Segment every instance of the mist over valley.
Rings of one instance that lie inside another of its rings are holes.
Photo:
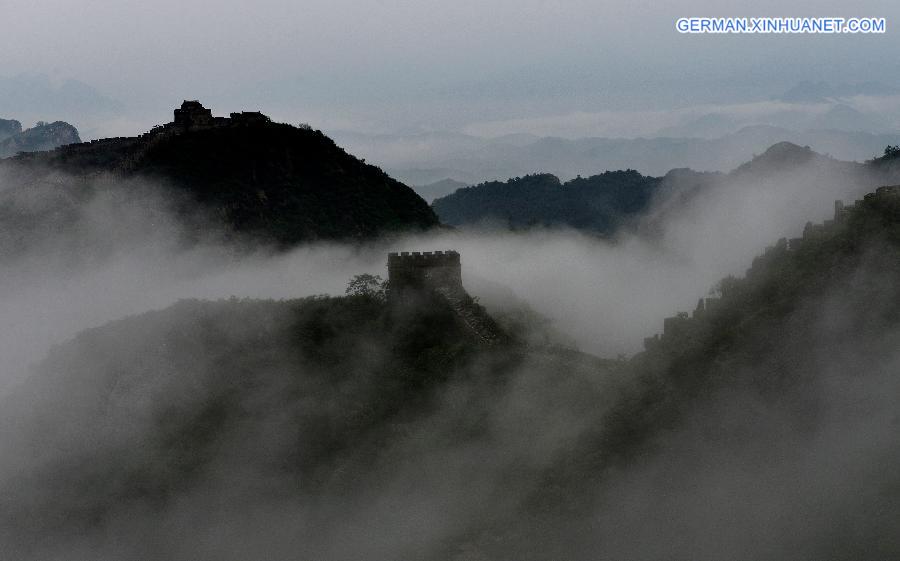
[[[252,7],[226,2],[215,9],[165,0],[157,5],[9,5],[0,86],[0,558],[42,561],[169,560],[412,560],[483,561],[900,559],[900,413],[900,86],[891,79],[893,34],[729,36],[677,35],[674,7],[584,3],[393,4],[265,0]],[[723,9],[696,1],[697,14]],[[889,22],[897,9],[876,6]]]

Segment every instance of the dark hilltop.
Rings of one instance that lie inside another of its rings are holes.
[[[48,152],[22,153],[0,162],[0,171],[13,178],[13,184],[25,187],[46,182],[48,176],[70,193],[91,191],[90,185],[101,177],[150,180],[172,190],[186,202],[181,210],[186,216],[200,210],[217,217],[233,232],[255,236],[285,248],[303,241],[326,239],[367,239],[389,231],[422,230],[438,225],[438,220],[426,202],[411,189],[377,168],[345,152],[323,133],[306,125],[295,126],[277,123],[260,112],[231,113],[229,117],[216,117],[198,101],[185,101],[174,113],[173,121],[135,137],[119,137],[67,145]]]

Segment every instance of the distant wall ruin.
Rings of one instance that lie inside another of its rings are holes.
[[[840,200],[835,201],[833,218],[826,220],[821,224],[806,223],[802,237],[789,239],[780,238],[774,246],[767,247],[763,254],[754,258],[751,267],[745,272],[748,278],[758,274],[768,260],[781,253],[801,251],[807,243],[811,243],[833,234],[846,223],[854,209],[877,199],[900,198],[900,185],[878,187],[875,192],[866,194],[862,200],[858,200],[852,205],[846,205]],[[719,298],[700,299],[692,317],[685,312],[664,319],[662,333],[644,339],[644,350],[652,350],[663,344],[673,344],[690,335],[694,320],[714,312],[719,302]]]
[[[210,109],[205,108],[198,100],[184,100],[180,108],[175,108],[173,122],[161,128],[177,132],[227,126],[254,125],[270,123],[271,119],[259,111],[232,112],[229,117],[214,117]]]
[[[204,108],[198,100],[184,100],[180,108],[174,109],[174,117],[173,124],[178,128],[187,130],[188,129],[210,127],[215,123],[210,109]]]

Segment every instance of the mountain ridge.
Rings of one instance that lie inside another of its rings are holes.
[[[756,184],[774,181],[797,181],[791,176],[803,170],[816,170],[814,177],[820,176],[832,183],[859,190],[868,189],[900,179],[900,169],[895,158],[881,157],[864,163],[841,161],[787,141],[772,144],[764,151],[726,173],[695,171],[689,168],[674,168],[661,177],[645,176],[634,170],[612,171],[564,182],[552,174],[536,174],[513,178],[503,182],[492,181],[464,188],[435,200],[432,205],[441,220],[453,226],[462,227],[484,224],[519,229],[531,227],[569,227],[606,237],[613,236],[621,227],[637,224],[646,230],[647,223],[659,223],[661,216],[671,217],[687,204],[718,192],[731,183],[739,183],[749,188]]]
[[[391,231],[422,230],[437,226],[438,222],[430,208],[413,190],[388,176],[385,172],[352,156],[319,131],[273,122],[258,112],[232,113],[231,118],[215,117],[198,102],[186,102],[175,113],[175,120],[137,137],[112,138],[65,146],[49,152],[21,154],[0,162],[0,168],[25,185],[41,182],[50,173],[67,175],[69,184],[85,184],[100,176],[139,178],[159,183],[191,199],[237,233],[255,236],[284,247],[319,239],[365,239]]]
[[[850,132],[823,125],[806,131],[768,124],[748,124],[734,130],[709,137],[691,137],[690,128],[656,136],[631,138],[589,137],[570,139],[537,136],[520,141],[451,134],[365,136],[338,133],[338,137],[356,152],[377,163],[394,176],[414,184],[426,184],[447,178],[471,184],[541,172],[554,173],[566,181],[578,175],[587,176],[604,169],[636,169],[655,177],[677,167],[689,167],[703,171],[729,171],[778,141],[789,141],[844,160],[864,161],[879,153],[885,145],[900,144],[900,136],[894,133]],[[544,145],[554,150],[542,150]]]

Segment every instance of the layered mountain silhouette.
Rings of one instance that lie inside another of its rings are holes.
[[[884,157],[863,163],[841,161],[789,142],[780,142],[728,173],[699,172],[684,168],[672,170],[662,177],[645,176],[634,170],[610,172],[563,182],[551,174],[538,174],[515,178],[502,182],[492,181],[458,190],[433,202],[433,208],[443,222],[455,226],[489,225],[519,229],[531,227],[569,227],[604,236],[612,235],[621,227],[640,220],[654,222],[677,214],[686,204],[734,185],[746,185],[748,190],[761,182],[817,181],[844,187],[852,195],[900,179],[900,171],[894,159]]]
[[[451,179],[445,179],[424,185],[417,185],[413,187],[420,196],[427,201],[432,201],[435,199],[451,194],[457,190],[469,186],[462,182]]]
[[[119,101],[109,98],[90,85],[78,80],[68,79],[58,82],[43,74],[28,73],[11,76],[0,76],[0,113],[11,115],[40,117],[52,112],[59,115],[80,116],[109,116],[119,114],[124,106]]]
[[[567,181],[579,174],[585,177],[603,170],[636,169],[651,176],[659,176],[674,168],[685,167],[703,171],[729,171],[779,141],[788,141],[840,159],[862,161],[879,154],[885,145],[900,144],[900,136],[890,131],[883,133],[859,132],[865,120],[847,106],[837,105],[824,114],[810,129],[796,130],[789,124],[749,124],[742,126],[724,114],[714,113],[701,116],[693,121],[661,131],[654,137],[625,138],[591,137],[573,139],[527,135],[511,135],[489,138],[448,133],[367,136],[360,134],[341,133],[338,137],[343,144],[381,166],[394,177],[413,185],[423,185],[450,178],[470,185],[542,172],[551,173]]]
[[[821,103],[837,98],[847,98],[864,95],[873,96],[884,96],[895,95],[900,92],[898,88],[878,82],[844,83],[833,85],[823,81],[814,82],[802,81],[789,89],[778,97],[780,101],[807,103]]]

